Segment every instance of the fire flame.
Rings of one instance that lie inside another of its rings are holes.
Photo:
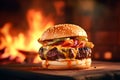
[[[29,28],[27,32],[25,33],[27,34],[22,33],[22,32],[17,35],[18,36],[13,36],[10,34],[10,30],[12,27],[12,23],[9,22],[4,24],[5,25],[1,28],[3,29],[0,29],[0,33],[3,35],[0,35],[0,49],[5,48],[5,49],[4,53],[0,56],[0,59],[8,58],[8,56],[10,60],[12,60],[16,59],[17,62],[24,62],[24,61],[27,57],[26,55],[19,51],[20,50],[32,52],[36,52],[37,53],[41,45],[37,42],[39,41],[37,41],[45,30],[54,24],[52,20],[48,18],[44,18],[44,17],[41,11],[39,10],[31,9],[29,10],[28,10],[26,18],[28,23]],[[38,63],[40,60],[38,53],[33,60],[32,62],[34,63]],[[32,54],[31,52],[30,54]]]

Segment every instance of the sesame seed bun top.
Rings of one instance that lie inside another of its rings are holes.
[[[49,40],[58,38],[69,37],[83,36],[87,37],[87,34],[85,30],[79,26],[78,25],[70,24],[58,24],[60,25],[56,25],[54,26],[49,28],[44,32],[39,40],[40,41]]]

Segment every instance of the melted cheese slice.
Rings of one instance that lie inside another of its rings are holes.
[[[47,61],[47,55],[48,51],[49,51],[54,48],[56,47],[58,51],[62,54],[64,54],[65,58],[69,60],[70,59],[69,56],[69,50],[70,48],[73,52],[73,56],[74,55],[73,59],[75,59],[77,54],[78,50],[77,48],[66,47],[58,46],[46,46],[46,47],[43,53],[44,53],[44,56]],[[61,51],[64,50],[66,51]]]

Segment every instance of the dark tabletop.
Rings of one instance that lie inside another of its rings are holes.
[[[79,70],[45,70],[40,67],[40,64],[15,64],[1,65],[0,68],[0,80],[120,80],[120,62],[105,62],[93,61],[92,65],[89,69]]]

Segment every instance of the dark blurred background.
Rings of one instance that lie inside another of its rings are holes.
[[[4,24],[8,22],[12,23],[13,26],[14,24],[14,29],[12,30],[18,29],[22,30],[27,31],[28,27],[26,16],[27,11],[30,9],[34,9],[42,11],[42,13],[44,17],[45,18],[49,16],[54,23],[54,24],[65,23],[71,23],[79,25],[87,31],[88,35],[89,41],[92,41],[95,45],[93,52],[93,59],[96,60],[118,61],[120,61],[120,19],[120,0],[0,0],[0,28],[2,28]]]

